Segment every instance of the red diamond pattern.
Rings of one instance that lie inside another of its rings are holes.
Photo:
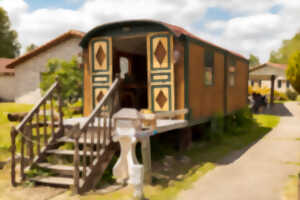
[[[159,105],[161,109],[162,109],[167,101],[167,99],[164,94],[162,90],[160,90],[160,91],[155,100],[156,100],[156,101]]]
[[[160,40],[155,50],[154,54],[159,63],[162,64],[163,61],[167,53],[161,41],[162,40]]]
[[[97,51],[96,56],[96,58],[99,64],[102,65],[103,62],[106,56],[102,47],[103,46],[100,46]]]

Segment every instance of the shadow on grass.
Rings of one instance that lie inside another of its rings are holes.
[[[176,145],[178,142],[178,133],[175,132],[156,136],[151,138],[151,142],[154,180],[152,184],[165,188],[169,187],[173,182],[182,180],[198,172],[205,164],[210,163],[217,165],[226,165],[231,163],[238,159],[250,148],[266,135],[273,128],[266,126],[264,126],[254,121],[253,124],[237,128],[238,130],[233,133],[225,133],[220,141],[216,142],[212,142],[205,140],[205,128],[197,127],[193,129],[193,143],[191,148],[183,153],[179,153]]]

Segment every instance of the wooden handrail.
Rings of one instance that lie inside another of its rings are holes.
[[[113,93],[119,86],[120,80],[119,78],[116,78],[111,86],[108,91],[96,106],[96,107],[92,112],[85,122],[80,126],[80,130],[84,131],[85,130],[87,129],[89,125],[101,110],[101,109],[106,102]]]
[[[24,118],[18,126],[17,125],[16,131],[20,131],[28,121],[32,118],[35,113],[44,102],[49,96],[50,94],[51,96],[52,91],[56,89],[59,84],[57,80],[47,91],[43,98],[37,103],[34,107]]]
[[[37,162],[41,159],[45,159],[47,149],[49,148],[48,144],[53,144],[56,138],[62,136],[64,131],[63,124],[62,101],[61,94],[61,88],[59,83],[57,79],[56,82],[52,84],[45,94],[33,108],[24,118],[21,122],[16,128],[12,127],[11,132],[11,152],[12,156],[11,161],[11,182],[13,186],[17,186],[16,177],[16,136],[20,133],[21,144],[20,153],[21,157],[20,162],[20,171],[21,181],[25,181],[25,167],[31,167]],[[58,95],[58,104],[59,116],[60,118],[58,123],[55,123],[54,114],[54,93]],[[50,120],[51,125],[48,123],[46,112],[46,105],[49,100],[50,102],[50,111],[51,113]],[[49,125],[51,126],[51,137],[48,138],[47,129]],[[25,164],[25,154],[28,154],[29,158],[29,163]],[[40,113],[41,109],[43,113],[43,119],[41,122]],[[42,136],[44,140],[42,145],[41,138]]]

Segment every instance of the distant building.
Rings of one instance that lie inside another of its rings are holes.
[[[14,98],[15,102],[20,103],[27,103],[32,104],[36,103],[41,97],[40,85],[41,77],[41,73],[47,70],[46,66],[49,59],[56,58],[58,59],[69,60],[74,56],[81,54],[81,49],[79,45],[80,41],[84,35],[84,33],[79,31],[71,30],[40,46],[33,50],[17,58],[8,64],[7,68],[13,69],[15,74],[14,78],[16,83],[13,85],[15,94]]]
[[[285,72],[287,68],[287,64],[279,64],[268,62],[261,65],[254,67],[249,70],[249,85],[251,86],[264,87],[271,88],[271,76],[274,75],[275,77],[274,84],[274,88],[276,91],[283,92],[285,93],[287,89],[294,90],[291,85],[289,81],[286,79],[286,75]]]
[[[14,69],[7,69],[9,68],[5,67],[15,59],[4,58],[0,58],[0,101],[13,101],[15,96],[15,91],[14,84],[15,86],[14,73]]]

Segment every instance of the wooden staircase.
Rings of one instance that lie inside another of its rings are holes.
[[[83,119],[80,123],[66,126],[64,122],[62,110],[62,101],[60,97],[60,89],[59,82],[56,81],[41,100],[16,128],[12,126],[11,133],[12,146],[11,150],[12,154],[11,165],[11,181],[13,186],[17,186],[16,156],[16,152],[20,151],[20,182],[27,180],[31,181],[37,184],[44,184],[52,186],[71,187],[75,193],[82,193],[95,188],[113,157],[119,146],[112,141],[112,135],[113,125],[112,116],[119,108],[118,94],[119,80],[118,77],[106,94],[88,117]],[[58,102],[56,108],[54,102],[56,99]],[[16,145],[16,141],[20,141],[20,145]],[[32,171],[38,172],[32,176]],[[57,112],[59,116],[54,116]]]

